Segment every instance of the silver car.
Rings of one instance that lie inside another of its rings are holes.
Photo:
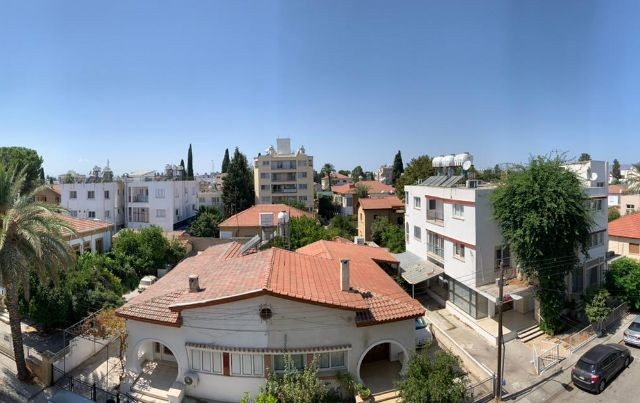
[[[631,322],[629,326],[624,332],[624,343],[640,347],[640,314]]]

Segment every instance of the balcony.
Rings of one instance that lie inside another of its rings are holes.
[[[148,195],[145,195],[139,194],[133,196],[132,202],[143,203],[147,203],[148,201]]]
[[[272,173],[271,180],[273,182],[296,182],[296,176],[295,174],[291,175],[273,174]]]
[[[427,246],[427,253],[436,259],[440,260],[441,262],[444,258],[444,250],[443,246],[435,245],[437,244],[428,243]]]
[[[435,209],[437,210],[427,210],[427,221],[434,224],[442,226],[444,226],[444,215],[443,210],[439,210]]]

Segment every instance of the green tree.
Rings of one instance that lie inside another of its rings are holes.
[[[627,257],[623,257],[612,262],[609,269],[606,273],[606,287],[612,295],[616,296],[628,303],[631,309],[635,311],[640,310],[640,277],[640,262]]]
[[[354,183],[359,182],[359,181],[364,179],[364,172],[361,166],[359,165],[355,167],[351,173],[351,178]]]
[[[287,199],[284,203],[284,204],[297,209],[305,211],[307,210],[306,204],[304,202],[297,200],[291,199]]]
[[[612,312],[612,308],[608,305],[609,293],[606,289],[599,289],[596,291],[590,293],[587,297],[587,301],[585,307],[585,312],[588,319],[591,323],[596,323],[598,327],[601,331],[604,322]]]
[[[352,175],[351,174],[351,171],[347,170],[340,170],[337,172],[343,175],[348,176]]]
[[[336,215],[331,220],[328,228],[329,232],[335,236],[339,236],[348,239],[352,239],[357,233],[357,225],[355,216],[350,216]]]
[[[424,155],[417,158],[412,159],[406,168],[403,175],[396,181],[395,186],[397,196],[403,200],[404,200],[404,187],[407,185],[414,185],[418,180],[423,180],[435,174],[435,170],[432,166],[432,158],[427,155]]]
[[[620,179],[622,178],[620,164],[618,160],[614,159],[613,161],[611,175],[614,179],[614,183],[619,183]]]
[[[617,219],[621,217],[621,215],[619,209],[620,208],[613,206],[615,207],[609,207],[608,210],[608,222],[610,222]]]
[[[581,153],[581,154],[578,159],[579,163],[580,162],[590,161],[591,159],[591,158],[590,154],[586,153]]]
[[[291,355],[287,354],[284,358],[284,372],[280,377],[273,372],[270,372],[265,386],[261,388],[262,402],[272,402],[274,398],[283,403],[320,403],[324,402],[329,392],[323,381],[318,377],[317,357],[315,357],[311,364],[306,366],[301,370],[297,369]]]
[[[394,186],[403,173],[404,171],[404,166],[400,150],[399,149],[394,158],[394,160],[392,170],[392,182]]]
[[[228,167],[227,174],[223,180],[223,185],[222,198],[226,215],[231,216],[252,206],[255,204],[255,196],[253,178],[252,172],[249,166],[246,156],[240,152],[236,146],[233,157],[230,162]]]
[[[640,193],[640,162],[637,163],[632,165],[632,166],[628,173],[627,178],[628,187],[627,191],[630,193]]]
[[[579,263],[577,251],[582,251],[586,256],[590,230],[594,222],[592,216],[586,205],[588,198],[580,181],[574,172],[563,167],[561,157],[554,158],[542,157],[531,158],[528,165],[509,172],[497,187],[492,196],[494,215],[501,229],[504,240],[510,246],[512,254],[516,256],[518,266],[536,286],[536,295],[540,301],[541,327],[550,333],[554,333],[561,328],[560,313],[564,306],[564,298],[566,290],[564,275],[577,268]],[[506,262],[511,265],[517,262]]]
[[[329,185],[328,190],[331,191],[331,181],[332,173],[336,171],[332,163],[325,163],[322,168],[320,172],[320,173],[322,177],[327,176]]]
[[[180,179],[182,180],[186,179],[186,173],[185,164],[183,159],[181,159],[180,164],[180,165],[182,169],[182,175]]]
[[[359,198],[365,198],[369,197],[369,186],[360,183],[356,185],[355,191],[355,195]]]
[[[326,229],[315,219],[305,216],[293,217],[290,220],[290,239],[286,240],[276,236],[272,245],[290,250],[294,250],[320,240],[330,240],[333,234]]]
[[[405,237],[403,227],[389,222],[387,217],[382,217],[375,220],[372,225],[372,241],[379,245],[388,248],[393,253],[401,253],[405,251]]]
[[[403,402],[426,402],[457,403],[468,398],[466,390],[470,382],[459,358],[447,350],[439,350],[431,357],[427,347],[410,359],[406,376],[399,382],[400,396]]]
[[[192,145],[190,143],[188,151],[187,166],[187,180],[194,180],[193,163],[192,149]]]
[[[320,196],[318,199],[318,216],[322,222],[327,223],[335,216],[336,212],[336,208],[331,197],[329,196]]]
[[[67,222],[56,214],[65,211],[61,208],[35,201],[35,195],[41,188],[26,192],[21,191],[26,188],[28,166],[24,166],[19,172],[16,168],[9,170],[0,163],[0,277],[6,292],[6,303],[8,312],[18,378],[23,381],[31,377],[25,363],[19,308],[19,287],[25,289],[25,295],[29,295],[29,274],[34,271],[43,283],[57,276],[57,272],[73,262],[74,255],[64,237],[68,232],[74,233]]]
[[[221,168],[221,173],[226,173],[228,169],[228,167],[230,163],[229,150],[227,149],[229,148],[225,149],[224,157],[223,158]]]
[[[191,236],[198,237],[217,237],[219,234],[219,225],[222,221],[222,215],[220,211],[214,207],[206,207],[202,206],[196,217],[189,227],[187,231]]]
[[[35,150],[23,147],[0,147],[0,164],[4,165],[7,170],[14,166],[18,172],[24,168],[26,177],[24,184],[24,188],[20,190],[23,192],[29,192],[43,183],[40,180],[43,160]]]

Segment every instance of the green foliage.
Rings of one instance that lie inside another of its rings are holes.
[[[608,210],[608,222],[610,222],[617,219],[621,217],[620,213],[619,208],[615,207],[609,207]]]
[[[398,197],[404,200],[404,187],[407,185],[413,185],[419,180],[423,180],[435,174],[435,170],[432,166],[432,158],[427,155],[424,155],[417,158],[412,159],[405,169],[404,174],[398,178],[395,185],[396,193]]]
[[[581,153],[581,154],[578,159],[579,163],[580,162],[590,161],[591,159],[591,158],[590,154],[586,153]]]
[[[233,215],[250,207],[255,204],[255,196],[253,179],[253,175],[248,163],[246,156],[240,152],[236,146],[233,157],[230,161],[227,171],[227,175],[223,178],[223,185],[222,198],[224,205],[225,213],[229,216]]]
[[[393,253],[400,253],[405,251],[405,235],[402,227],[398,225],[389,222],[386,217],[381,217],[372,223],[372,241],[379,245],[388,248]]]
[[[282,375],[280,376],[270,373],[265,386],[261,390],[263,402],[274,402],[273,398],[277,398],[276,401],[284,403],[313,403],[324,402],[328,395],[328,389],[318,377],[317,360],[314,358],[313,362],[302,370],[297,369],[290,355],[285,355],[284,360],[285,367]]]
[[[221,166],[221,173],[226,173],[228,169],[230,162],[229,152],[228,147],[225,151]]]
[[[359,182],[362,179],[364,179],[364,172],[361,166],[359,165],[353,169],[353,170],[351,174],[351,178],[355,184],[355,182]]]
[[[202,206],[196,217],[189,227],[187,231],[191,236],[198,237],[217,237],[219,233],[219,225],[222,220],[222,215],[220,211],[214,207],[211,206],[207,207]]]
[[[341,175],[349,176],[351,175],[351,171],[349,170],[338,170],[338,173],[343,174]]]
[[[578,263],[577,249],[586,254],[590,229],[593,223],[592,215],[585,205],[588,199],[580,181],[574,173],[562,166],[563,161],[559,158],[538,157],[530,160],[529,165],[509,172],[499,184],[492,196],[494,215],[501,228],[503,237],[517,259],[520,270],[538,285],[536,292],[541,308],[542,325],[551,333],[562,326],[560,313],[564,306],[565,286],[563,274],[569,273]]]
[[[640,193],[640,161],[639,163],[633,164],[627,175],[627,183],[628,185],[627,192],[632,193]]]
[[[484,181],[489,182],[496,182],[501,179],[504,172],[497,163],[492,170],[492,168],[488,168],[481,171],[476,171],[474,167],[470,169],[469,173],[473,172],[475,179]]]
[[[350,216],[336,215],[331,221],[328,228],[331,234],[345,238],[350,239],[357,234],[357,225],[355,216]]]
[[[186,251],[182,245],[176,240],[169,241],[164,237],[162,229],[156,226],[153,226],[137,231],[126,229],[119,231],[117,237],[114,238],[113,253],[116,259],[123,264],[128,265],[134,269],[139,279],[147,274],[157,275],[156,269],[164,269],[167,264],[174,265],[182,259],[186,255]]]
[[[614,179],[614,183],[618,183],[622,177],[621,173],[621,169],[619,161],[615,158],[613,161],[611,174]]]
[[[469,380],[459,358],[445,349],[437,351],[432,359],[426,347],[421,352],[413,355],[409,362],[406,376],[399,382],[400,396],[404,402],[428,402],[457,403],[467,398],[466,391]]]
[[[290,240],[288,245],[284,243],[282,239],[278,237],[274,240],[274,246],[285,247],[291,250],[294,250],[317,241],[320,240],[330,240],[332,235],[328,230],[321,226],[319,222],[312,218],[305,216],[300,217],[292,217],[290,220],[291,231],[290,232]]]
[[[298,200],[290,199],[289,199],[284,202],[284,204],[285,204],[291,207],[292,207],[305,211],[307,210],[306,204],[303,202]]]
[[[616,296],[629,304],[630,308],[635,311],[640,310],[640,262],[629,258],[625,257],[616,260],[610,265],[610,269],[606,273],[606,287],[612,295]]]
[[[322,222],[327,223],[335,216],[336,212],[336,208],[331,197],[329,196],[320,196],[318,199],[318,216]]]
[[[193,163],[192,149],[192,145],[190,143],[188,151],[187,166],[187,180],[194,180]]]
[[[355,195],[359,198],[367,198],[369,195],[369,187],[365,185],[361,184],[357,184],[355,190]]]
[[[585,313],[590,322],[600,324],[608,318],[612,311],[612,308],[608,305],[609,293],[606,289],[599,289],[594,292],[592,292],[587,297],[587,302],[585,308]]]
[[[322,177],[327,176],[328,178],[328,190],[331,191],[331,186],[332,188],[331,181],[331,177],[333,172],[335,172],[335,169],[332,163],[325,163],[322,168],[320,172],[320,176]]]
[[[392,182],[394,186],[404,171],[404,166],[400,150],[395,154],[392,170]]]
[[[35,150],[23,147],[0,147],[0,164],[4,165],[6,168],[15,167],[17,172],[23,169],[26,176],[23,187],[21,190],[24,193],[32,191],[39,185],[44,184],[41,181],[41,173],[43,160]]]

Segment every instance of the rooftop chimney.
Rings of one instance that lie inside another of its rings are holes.
[[[189,274],[189,292],[191,293],[198,292],[200,291],[199,282],[199,276],[195,274],[191,274],[190,276]]]
[[[340,262],[340,282],[341,290],[344,291],[349,291],[350,289],[350,278],[349,259],[341,259]]]

